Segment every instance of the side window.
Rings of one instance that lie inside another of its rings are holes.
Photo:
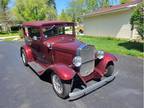
[[[44,28],[42,29],[44,34],[46,38],[53,36],[55,36],[65,34],[64,29],[65,31],[64,27],[58,26],[54,26],[56,25],[50,27]]]
[[[28,32],[30,37],[33,38],[34,36],[39,37],[40,37],[40,34],[39,29],[33,28],[28,28]]]
[[[66,26],[65,29],[65,34],[73,35],[71,34],[73,34],[73,30],[72,26]]]
[[[54,26],[56,25],[48,27],[47,28],[43,28],[43,32],[46,38],[49,37],[54,36],[58,34],[58,28],[56,27]]]

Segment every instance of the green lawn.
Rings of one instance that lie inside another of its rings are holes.
[[[77,38],[82,41],[92,45],[96,45],[95,46],[97,50],[104,50],[104,51],[116,54],[129,55],[138,57],[143,58],[144,56],[143,50],[144,43],[132,42],[131,42],[127,40],[122,39],[106,38],[96,37],[82,36],[78,36]]]
[[[12,32],[8,33],[4,32],[0,32],[0,39],[3,39],[3,41],[12,41],[17,37],[19,37],[19,33],[17,32]]]
[[[2,40],[6,42],[13,41],[14,38],[8,38],[6,39]]]
[[[11,33],[0,32],[0,37],[4,37],[13,36],[17,36],[18,34],[18,32],[9,32]]]

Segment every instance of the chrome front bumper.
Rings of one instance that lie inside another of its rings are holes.
[[[118,73],[117,71],[116,73],[111,76],[104,79],[99,82],[96,83],[85,88],[81,90],[79,90],[75,92],[70,93],[69,96],[70,97],[69,100],[72,100],[77,99],[95,90],[99,88],[112,81]]]

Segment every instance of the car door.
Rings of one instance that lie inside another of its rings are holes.
[[[52,53],[53,55],[52,50],[53,49],[49,49],[46,45],[42,45],[41,48],[42,55],[40,56],[42,57],[41,60],[43,63],[48,64],[52,64],[53,60]]]
[[[29,35],[30,40],[31,40],[29,45],[30,45],[31,48],[35,58],[39,61],[42,61],[42,53],[41,49],[42,45],[42,40],[40,32],[40,29],[36,28],[29,27],[28,29]]]
[[[42,44],[41,49],[42,55],[43,63],[50,64],[54,63],[53,62],[53,55],[54,53],[51,47],[48,46],[48,44],[49,43],[49,44],[52,42],[49,42],[49,36],[50,37],[54,34],[50,34],[53,32],[48,29],[53,28],[51,27],[46,27],[48,28],[44,28],[40,31],[43,33],[40,33],[44,36],[43,46]],[[44,44],[46,41],[47,44]]]

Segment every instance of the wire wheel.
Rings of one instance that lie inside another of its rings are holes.
[[[57,75],[55,73],[52,78],[53,85],[55,90],[58,94],[62,94],[63,92],[63,85],[61,81]]]
[[[52,73],[51,76],[51,77],[53,88],[55,92],[59,97],[64,98],[62,99],[68,98],[69,94],[71,90],[71,83],[70,82],[72,81],[64,81],[59,78],[56,74]]]
[[[21,54],[22,60],[25,66],[29,65],[27,64],[27,60],[26,55],[24,50],[22,50]]]

